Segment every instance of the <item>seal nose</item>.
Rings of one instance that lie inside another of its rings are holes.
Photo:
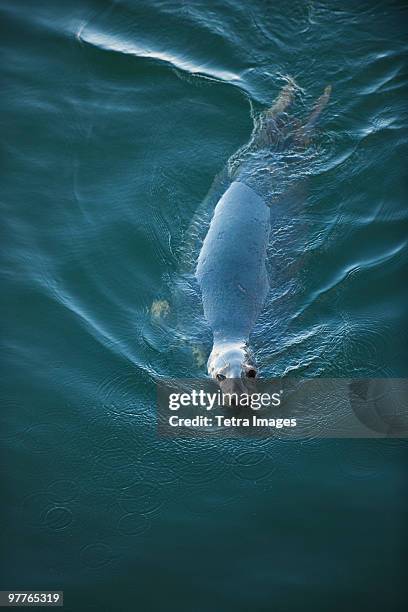
[[[237,407],[238,405],[238,399],[234,396],[233,396],[230,398],[229,405],[233,407]]]
[[[248,392],[245,386],[241,380],[239,379],[226,378],[226,379],[220,382],[220,386],[224,399],[226,405],[230,406],[235,407],[239,406],[241,395]]]

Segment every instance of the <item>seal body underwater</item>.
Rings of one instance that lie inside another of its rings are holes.
[[[249,336],[264,304],[269,288],[266,266],[267,249],[271,230],[271,220],[277,211],[262,194],[262,189],[257,189],[255,176],[271,181],[274,172],[262,172],[262,151],[272,151],[281,147],[306,146],[313,128],[330,95],[330,87],[326,88],[323,94],[317,101],[308,119],[302,124],[289,118],[285,111],[293,99],[294,89],[291,84],[284,88],[273,106],[257,118],[251,138],[246,148],[250,155],[233,169],[230,184],[216,205],[210,225],[198,258],[195,274],[200,287],[205,317],[213,333],[213,347],[207,363],[208,375],[218,380],[222,391],[243,391],[245,378],[254,378],[257,372],[248,347]]]

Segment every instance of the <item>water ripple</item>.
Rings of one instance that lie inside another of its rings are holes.
[[[133,41],[127,41],[103,31],[93,29],[88,26],[82,25],[76,35],[79,41],[89,44],[104,50],[134,56],[139,58],[155,60],[161,62],[188,73],[212,79],[234,83],[238,83],[241,80],[239,75],[230,71],[215,68],[205,63],[196,63],[190,58],[184,57],[168,50],[163,50],[156,48],[152,45],[140,45]]]

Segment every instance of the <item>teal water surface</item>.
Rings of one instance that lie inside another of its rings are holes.
[[[406,443],[398,440],[163,440],[156,435],[156,380],[161,377],[203,377],[211,340],[196,293],[188,280],[199,246],[198,237],[210,214],[209,188],[230,157],[249,140],[255,114],[270,105],[287,82],[296,84],[295,114],[303,117],[327,84],[334,86],[331,100],[310,147],[287,170],[302,202],[303,220],[287,223],[269,262],[281,272],[254,331],[252,344],[262,376],[405,377],[408,373],[405,269],[407,261],[406,157],[407,137],[406,6],[397,1],[183,1],[1,0],[3,181],[1,201],[4,220],[2,270],[3,298],[2,489],[2,555],[0,589],[64,589],[66,610],[215,612],[401,610],[406,606]]]

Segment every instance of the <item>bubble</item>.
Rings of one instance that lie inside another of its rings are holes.
[[[234,457],[233,466],[233,471],[234,475],[241,479],[257,481],[268,478],[276,469],[271,457],[262,451],[251,450],[247,451],[241,452]]]
[[[194,484],[215,481],[222,475],[226,468],[226,453],[223,452],[223,448],[213,443],[206,440],[195,439],[187,440],[178,439],[177,441],[179,462],[177,471],[183,481]]]
[[[53,530],[62,530],[68,527],[71,523],[73,519],[72,511],[70,509],[61,506],[52,508],[46,513],[45,518],[45,522],[48,527]]]
[[[49,494],[53,501],[61,503],[73,501],[78,497],[79,493],[79,485],[75,481],[71,480],[65,480],[61,479],[53,482],[48,486],[47,490]]]
[[[118,524],[118,529],[123,535],[134,536],[138,536],[144,533],[149,529],[150,525],[150,521],[143,515],[136,513],[130,513],[121,517]]]
[[[112,551],[110,547],[106,544],[99,542],[93,544],[89,544],[82,548],[80,553],[81,559],[84,565],[92,569],[100,568],[110,563],[112,559]]]
[[[366,443],[360,448],[352,454],[350,452],[347,454],[347,458],[343,458],[341,465],[342,471],[348,476],[354,479],[361,480],[375,478],[381,475],[384,469],[384,464],[382,452],[377,447],[377,443],[375,447],[366,446]]]
[[[124,489],[120,498],[120,506],[126,511],[130,513],[139,513],[150,514],[155,512],[161,507],[165,500],[165,496],[162,489],[153,484],[142,481],[136,482]]]

